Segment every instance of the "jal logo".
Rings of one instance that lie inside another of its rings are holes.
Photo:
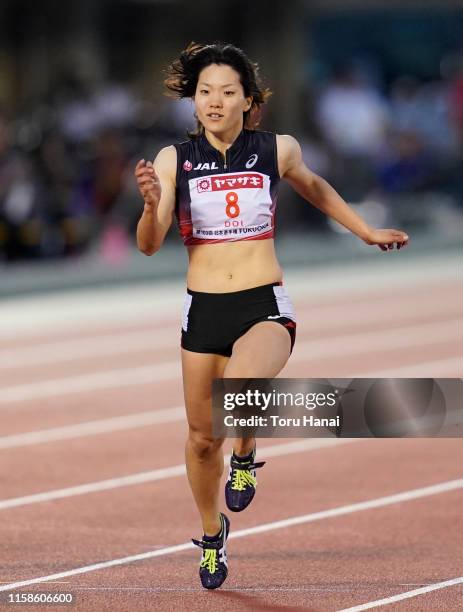
[[[200,171],[205,170],[217,170],[218,168],[216,162],[212,162],[212,165],[208,162],[204,163],[198,163],[198,165],[194,168],[195,172],[196,170]]]
[[[183,165],[183,169],[188,172],[192,170],[193,166],[191,162],[188,160],[186,160]]]
[[[258,159],[258,155],[257,154],[253,154],[246,163],[245,166],[247,169],[251,169],[256,163]]]

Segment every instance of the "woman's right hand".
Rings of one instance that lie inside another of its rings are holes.
[[[152,162],[147,162],[143,159],[137,163],[135,170],[135,175],[140,193],[144,199],[145,205],[145,209],[153,210],[159,202],[161,195],[161,185],[158,177],[154,169]]]

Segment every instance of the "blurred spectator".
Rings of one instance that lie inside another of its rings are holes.
[[[378,92],[358,72],[349,66],[344,66],[336,71],[334,77],[325,88],[319,99],[316,113],[322,134],[330,149],[331,167],[327,177],[346,199],[353,201],[361,199],[364,194],[373,188],[374,176],[373,158],[382,148],[388,118],[387,105]]]
[[[74,78],[66,78],[62,84],[59,99],[59,113],[60,129],[69,141],[78,144],[92,139],[102,128],[123,128],[133,125],[137,111],[137,100],[128,87],[122,84],[110,83],[101,83],[97,88]]]
[[[425,147],[423,141],[417,133],[410,130],[403,130],[393,134],[387,156],[378,166],[378,173],[379,185],[385,194],[413,193],[433,188],[436,177],[437,169],[434,157]]]
[[[133,125],[136,117],[139,104],[136,98],[127,85],[120,83],[108,82],[101,85],[96,91],[94,95],[93,102],[98,123],[98,128],[117,128],[122,129]]]
[[[114,206],[114,204],[122,188],[122,181],[129,159],[124,143],[124,135],[119,131],[108,128],[100,132],[95,144],[95,152],[93,184],[95,210],[98,215],[103,218],[109,216]]]
[[[93,92],[90,86],[76,78],[68,77],[61,84],[57,98],[57,112],[60,130],[63,134],[70,142],[79,144],[92,138],[99,127],[99,114],[92,97]]]
[[[452,77],[449,87],[449,96],[450,114],[456,134],[460,148],[460,151],[463,150],[463,56],[460,56],[454,60],[455,64]]]
[[[94,195],[95,211],[98,216],[98,226],[104,229],[101,238],[101,252],[107,263],[120,266],[126,261],[128,250],[128,228],[129,220],[121,215],[122,209],[118,207],[118,201],[125,188],[125,183],[129,170],[128,166],[130,160],[126,146],[127,140],[121,131],[111,128],[101,131],[96,142],[96,156],[94,164]]]
[[[37,169],[40,180],[40,193],[41,205],[45,224],[42,243],[42,256],[56,256],[74,252],[74,247],[77,241],[71,230],[70,218],[71,214],[70,205],[70,196],[75,178],[75,169],[73,161],[67,150],[62,134],[55,130],[45,135],[37,152]]]
[[[416,78],[409,76],[403,76],[396,80],[391,86],[391,117],[392,127],[397,130],[413,131],[422,138],[426,146],[437,153],[451,156],[455,151],[456,143],[455,134],[451,124],[450,99],[446,88],[442,83],[436,82],[421,84]]]
[[[319,100],[317,114],[324,135],[331,147],[343,154],[350,155],[368,155],[376,153],[382,144],[388,117],[386,104],[377,91],[366,85],[349,67],[343,67],[336,72],[334,78],[326,87]]]
[[[31,161],[13,147],[12,142],[12,129],[5,116],[0,114],[0,247],[4,257],[8,260],[12,260],[22,256],[36,256],[40,254],[40,249],[42,226],[40,215],[37,183],[35,178]]]

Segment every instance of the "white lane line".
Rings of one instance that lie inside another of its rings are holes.
[[[458,341],[459,335],[463,336],[463,319],[457,319],[457,323],[449,321],[419,325],[404,329],[399,328],[382,330],[377,332],[360,333],[300,342],[296,346],[288,366],[297,361],[318,360],[332,356],[361,354],[372,350],[372,346],[379,345],[384,349],[405,348],[409,346],[428,346],[436,342],[451,341]],[[141,384],[150,384],[163,378],[170,379],[180,376],[180,365],[179,360],[155,365],[115,369],[96,373],[16,385],[0,389],[0,404],[19,402],[48,397],[52,397]],[[445,357],[441,360],[416,365],[417,372],[426,367],[431,368],[435,364],[445,373]],[[366,373],[364,377],[378,376],[373,373]],[[393,371],[402,371],[402,368],[397,368]],[[451,366],[455,364],[452,357]],[[404,373],[398,375],[408,376]]]
[[[180,360],[153,365],[116,369],[94,373],[42,381],[35,383],[17,385],[0,389],[0,404],[7,404],[43,398],[60,396],[136,385],[153,383],[159,381],[180,378]]]
[[[110,418],[84,422],[71,425],[4,436],[0,438],[0,449],[15,448],[55,441],[91,436],[109,432],[122,431],[148,426],[185,420],[185,408],[182,406],[170,408],[143,412]]]
[[[355,373],[355,378],[385,378],[390,377],[413,378],[425,378],[429,377],[433,378],[448,377],[450,372],[456,372],[459,378],[463,377],[463,356],[456,356],[458,357],[447,358],[415,364],[396,367],[388,369],[359,373]]]
[[[87,290],[82,289],[38,296],[29,296],[0,302],[0,338],[13,340],[33,336],[54,336],[58,334],[80,330],[85,333],[94,326],[101,327],[102,324],[109,326],[122,326],[135,322],[142,322],[165,321],[166,313],[170,315],[181,302],[184,294],[184,283],[173,281],[162,282],[156,281],[145,285],[95,288]],[[180,314],[176,318],[181,324]]]
[[[412,326],[388,328],[383,330],[364,332],[360,332],[306,341],[296,344],[293,355],[298,359],[306,358],[317,359],[341,355],[353,355],[372,352],[379,345],[382,351],[403,348],[410,348],[429,345],[442,342],[458,342],[460,338],[463,342],[463,318],[458,319],[426,323]]]
[[[0,500],[0,510],[23,506],[81,495],[111,490],[117,488],[151,482],[184,475],[186,472],[185,463],[173,466],[95,482],[14,498]],[[325,439],[315,439],[296,441],[259,448],[259,457],[276,457],[300,452],[304,452],[361,441],[354,439],[345,439],[327,438]],[[229,461],[231,455],[225,455],[225,461]]]
[[[142,332],[124,331],[119,330],[112,333],[96,328],[92,336],[80,339],[75,337],[52,342],[43,338],[33,345],[0,351],[0,368],[5,369],[29,365],[81,358],[94,351],[97,355],[110,353],[113,347],[118,353],[133,352],[139,341],[141,349],[153,349],[153,337],[162,336],[162,330],[171,330],[174,335],[181,324],[174,319],[169,319],[167,328],[164,324],[162,329]],[[359,321],[359,312],[363,323],[375,321],[379,318],[388,320],[398,314],[404,316],[416,313],[416,298],[413,294],[413,288],[409,288],[408,294],[399,293],[400,307],[394,301],[394,308],[390,308],[391,293],[388,285],[387,293],[383,286],[384,296],[365,294],[361,302],[347,304],[351,307],[345,311],[341,320],[335,314],[346,305],[337,303],[329,304],[312,303],[301,307],[302,311],[309,306],[311,314],[317,313],[317,328],[327,324],[331,332],[340,325],[345,326],[346,322],[353,323]],[[66,296],[58,296],[58,304],[62,305],[60,312],[65,312],[67,317],[79,304],[79,323],[81,323],[81,295],[75,296],[76,304]],[[442,316],[442,311],[437,303],[423,301],[420,305],[420,314],[437,315]],[[447,307],[447,316],[457,317],[461,310],[461,305],[453,300]],[[6,318],[11,326],[12,316],[25,305],[23,299]],[[95,308],[101,307],[102,294],[97,292],[97,299],[93,298],[95,302]],[[117,310],[121,300],[119,299],[111,304],[110,311]],[[47,310],[43,308],[28,308],[28,318],[30,323],[30,312]],[[293,289],[296,290],[301,283],[296,278]],[[92,298],[88,296],[85,300],[86,307]],[[153,300],[158,308],[157,300],[152,292]],[[304,279],[303,286],[307,289],[307,279]],[[152,317],[144,319],[153,322]],[[453,313],[449,314],[449,305]],[[176,288],[174,295],[180,291]],[[84,333],[90,334],[87,328]],[[159,308],[165,314],[165,309]],[[53,320],[56,322],[56,312]],[[76,323],[73,316],[74,328]],[[23,326],[18,331],[23,331]],[[40,325],[35,326],[40,329]]]
[[[24,347],[0,350],[0,371],[30,366],[64,362],[107,355],[122,355],[145,351],[153,351],[162,347],[175,346],[171,343],[176,341],[178,326],[170,325],[160,329],[146,330],[142,332],[120,332],[109,334],[97,335],[91,338],[73,339],[51,342],[46,342]],[[456,317],[461,309],[444,321],[431,321],[416,325],[398,324],[392,319],[387,331],[381,331],[363,332],[359,329],[356,333],[312,340],[315,349],[319,349],[331,356],[333,350],[332,343],[336,343],[338,350],[341,343],[350,344],[353,349],[361,352],[362,348],[357,343],[363,337],[363,346],[368,346],[367,342],[379,342],[393,347],[408,346],[411,341],[406,339],[416,333],[420,338],[411,337],[413,342],[420,341],[421,335],[432,334],[436,342],[440,340],[439,334],[444,334],[441,340],[452,339],[451,331],[454,335],[463,329],[463,319]],[[377,320],[380,315],[377,308],[367,310],[359,317],[359,305],[353,305],[352,309],[343,315],[341,323],[343,327],[348,323],[364,325]],[[323,305],[321,316],[317,316],[317,330],[326,329],[332,333],[338,326],[339,320],[334,313],[341,307],[336,305],[337,310],[327,317],[328,305]],[[416,303],[412,302],[405,310],[401,307],[400,316],[404,315],[405,311],[416,312]],[[386,314],[389,310],[383,299],[378,299]],[[439,314],[436,305],[430,314]],[[361,307],[371,302],[362,302]],[[316,307],[310,306],[312,313]]]
[[[434,591],[463,583],[463,577],[456,578],[430,585],[417,589],[379,600],[372,601],[370,602],[352,607],[339,610],[339,612],[359,612],[377,607],[386,605],[414,597]]]
[[[303,524],[350,514],[361,511],[373,509],[447,492],[463,488],[463,479],[444,482],[430,486],[411,490],[371,500],[333,508],[323,511],[297,516],[264,524],[230,533],[230,538],[236,538],[245,537]],[[107,568],[176,553],[185,550],[191,549],[195,546],[190,542],[147,552],[85,566],[49,575],[11,583],[0,587],[0,591],[6,591],[76,575]]]
[[[0,370],[64,362],[109,355],[130,354],[145,351],[155,351],[156,349],[175,346],[172,342],[177,340],[177,327],[172,326],[140,332],[130,332],[99,336],[91,338],[68,340],[49,343],[43,343],[30,347],[25,347],[10,349],[0,350]]]

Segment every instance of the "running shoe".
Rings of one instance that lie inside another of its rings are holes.
[[[228,509],[235,512],[239,512],[245,509],[251,502],[255,495],[257,483],[256,474],[256,469],[263,466],[266,462],[255,462],[256,447],[250,455],[244,458],[237,457],[233,451],[230,462],[230,466],[229,477],[225,487],[225,498]]]
[[[202,585],[205,589],[215,589],[221,586],[227,577],[228,571],[226,548],[226,542],[230,528],[230,522],[225,514],[220,513],[221,525],[221,531],[214,540],[206,539],[198,540],[192,539],[193,544],[203,549],[202,560],[201,558],[199,573]]]

